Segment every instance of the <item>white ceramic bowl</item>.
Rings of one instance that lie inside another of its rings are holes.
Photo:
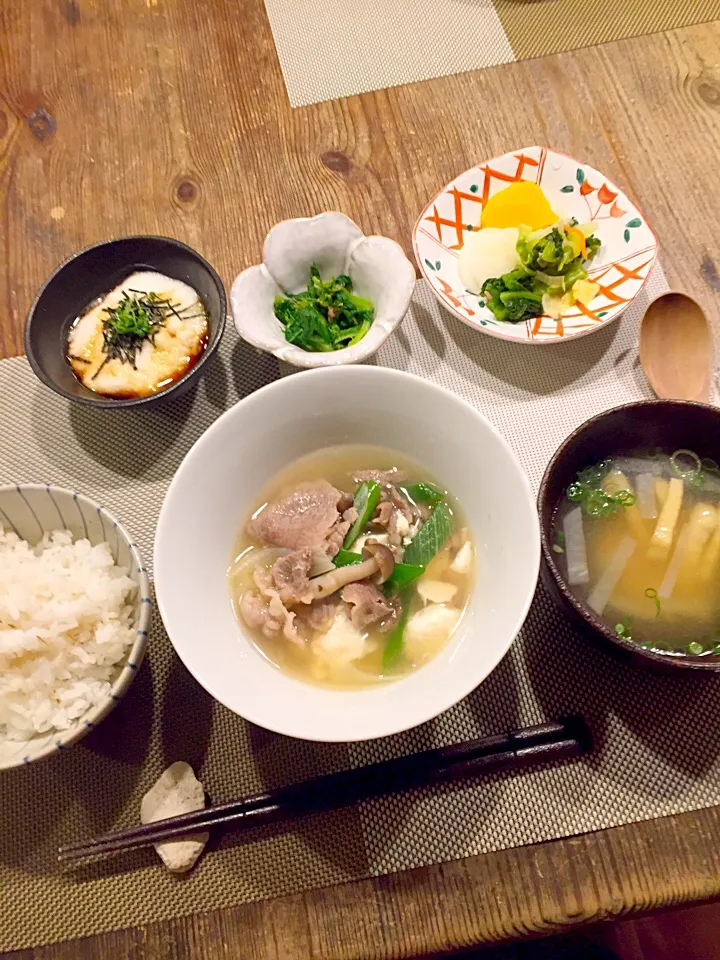
[[[0,739],[0,770],[19,766],[53,754],[80,740],[110,712],[128,689],[144,656],[151,614],[151,595],[149,581],[137,548],[121,525],[99,505],[85,496],[59,487],[35,484],[0,487],[0,523],[6,530],[13,530],[23,539],[32,544],[39,542],[45,533],[55,530],[69,530],[75,539],[88,539],[92,545],[107,541],[115,562],[128,569],[128,574],[137,586],[135,601],[135,640],[125,660],[117,665],[108,696],[96,704],[75,722],[69,729],[40,734],[26,740]]]
[[[252,394],[222,415],[195,444],[173,478],[161,511],[155,542],[155,587],[158,606],[175,649],[195,678],[220,702],[249,721],[282,734],[316,741],[354,741],[386,736],[421,724],[454,705],[483,681],[505,655],[523,623],[534,593],[540,561],[539,524],[529,481],[504,439],[480,413],[455,395],[423,379],[387,368],[363,367],[320,370],[284,378]],[[263,487],[281,468],[313,450],[347,442],[380,444],[416,460],[459,499],[478,551],[478,574],[467,612],[450,644],[424,667],[398,681],[358,690],[327,690],[285,675],[258,652],[232,611],[226,574],[236,537]]]
[[[488,335],[516,342],[535,344],[554,343],[595,332],[619,317],[640,292],[651,272],[657,255],[658,241],[643,214],[616,185],[593,167],[546,147],[531,146],[494,158],[460,174],[431,199],[417,221],[413,233],[413,245],[419,268],[441,304],[464,323]],[[546,316],[515,324],[497,321],[482,298],[466,290],[458,277],[458,254],[469,231],[478,228],[483,207],[488,199],[512,182],[521,180],[539,183],[556,214],[563,218],[577,217],[578,222],[596,221],[595,233],[603,244],[588,268],[589,278],[600,284],[600,291],[587,308],[576,303],[559,322]]]
[[[386,237],[364,235],[356,224],[342,213],[328,212],[309,219],[294,219],[281,222],[270,231],[263,247],[263,263],[246,269],[234,281],[231,292],[231,308],[235,324],[240,336],[253,345],[295,366],[309,368],[358,363],[374,354],[398,325],[407,311],[415,282],[415,269],[396,242]],[[273,313],[273,298],[285,292],[299,292],[307,288],[311,263],[316,263],[324,279],[346,273],[352,278],[354,292],[371,300],[375,308],[375,316],[371,328],[358,344],[332,353],[308,352],[286,341],[282,326]]]

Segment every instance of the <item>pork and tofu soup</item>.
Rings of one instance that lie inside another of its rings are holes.
[[[670,656],[720,654],[720,470],[713,460],[701,460],[693,451],[679,450],[674,453],[609,459],[583,470],[569,489],[556,515],[554,548],[572,590],[618,635]]]
[[[447,643],[462,618],[474,577],[474,549],[453,498],[416,467],[385,449],[350,445],[322,450],[295,463],[270,484],[241,534],[228,576],[236,615],[248,627],[259,650],[278,667],[304,680],[327,686],[361,686],[399,677],[427,662]]]

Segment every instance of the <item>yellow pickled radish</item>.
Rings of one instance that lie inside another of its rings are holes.
[[[598,283],[583,279],[576,281],[571,290],[573,296],[576,301],[586,306],[596,297],[599,291],[600,287]]]
[[[481,221],[481,227],[505,228],[526,226],[532,231],[540,230],[555,224],[559,219],[541,188],[535,183],[528,181],[517,181],[490,197],[483,210]]]

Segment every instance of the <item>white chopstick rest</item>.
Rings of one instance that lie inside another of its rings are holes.
[[[205,808],[205,791],[190,765],[179,760],[167,768],[154,785],[144,796],[141,805],[141,823],[146,824]],[[165,841],[154,844],[156,851],[170,871],[180,873],[187,872],[194,866],[201,854],[209,837],[209,832],[202,832],[182,839]]]

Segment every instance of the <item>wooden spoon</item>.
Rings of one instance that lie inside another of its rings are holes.
[[[642,319],[639,340],[640,362],[651,386],[658,398],[709,402],[713,362],[713,345],[711,329],[704,311],[696,301],[684,293],[668,292],[657,297],[648,307]]]

